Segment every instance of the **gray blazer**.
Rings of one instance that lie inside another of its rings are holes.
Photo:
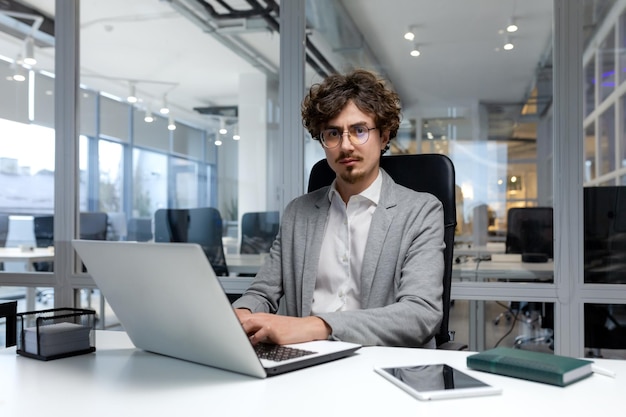
[[[434,347],[434,337],[442,319],[442,290],[444,234],[443,209],[440,201],[430,194],[417,192],[396,184],[382,168],[383,181],[379,204],[374,213],[366,246],[362,270],[360,294],[362,310],[323,313],[318,315],[332,328],[331,338],[368,345]],[[285,209],[279,233],[272,247],[267,261],[243,296],[232,305],[236,308],[247,308],[254,312],[277,312],[280,302],[282,311],[291,316],[303,317],[310,315],[321,247],[330,206],[328,196],[329,186],[294,199]]]

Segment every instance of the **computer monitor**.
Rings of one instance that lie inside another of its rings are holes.
[[[584,266],[586,283],[626,283],[626,186],[606,186],[602,187],[584,187]]]

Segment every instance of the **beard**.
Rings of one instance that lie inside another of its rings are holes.
[[[355,184],[365,176],[365,172],[355,167],[351,166],[347,167],[339,173],[339,177],[345,182],[349,184]],[[336,161],[337,163],[342,159],[350,157],[355,159],[358,161],[362,161],[362,158],[354,156],[355,155],[340,154]]]

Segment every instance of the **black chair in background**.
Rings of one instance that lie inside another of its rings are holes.
[[[107,236],[108,220],[107,214],[103,212],[81,212],[79,215],[79,235],[80,239],[91,240],[106,240]],[[37,247],[47,247],[54,246],[54,219],[52,215],[43,215],[33,217],[34,233]],[[53,262],[38,262],[33,264],[36,271],[53,271]]]
[[[149,241],[153,239],[152,228],[152,218],[129,218],[127,225],[127,240],[130,241],[145,242]]]
[[[521,207],[509,209],[507,213],[507,230],[505,248],[505,252],[509,254],[520,254],[522,262],[546,262],[553,258],[554,237],[553,224],[553,207]],[[534,335],[531,331],[531,336],[517,336],[515,344],[518,348],[527,343],[548,343],[552,348],[552,332],[554,324],[553,306],[536,302],[511,302],[508,310],[498,316],[493,323],[497,325],[503,317],[509,322],[513,317],[517,319],[521,313],[526,325],[535,330]],[[542,332],[538,329],[550,329]]]
[[[6,241],[8,236],[9,228],[9,215],[7,214],[0,214],[0,247],[5,247],[6,245]],[[4,266],[2,262],[0,262],[0,271],[4,270]]]
[[[17,313],[17,301],[0,301],[0,318],[5,318],[5,347],[10,347],[16,345],[16,335]]]
[[[245,254],[251,254],[268,253],[270,248],[278,233],[279,227],[279,211],[269,211],[267,212],[251,212],[243,214],[241,222],[241,238],[240,253]]]
[[[381,157],[381,166],[397,183],[414,190],[431,193],[442,202],[444,210],[444,240],[446,247],[444,251],[443,304],[443,319],[436,337],[436,344],[439,349],[453,349],[458,350],[468,348],[465,344],[453,343],[453,333],[449,329],[449,317],[451,302],[450,296],[451,290],[454,238],[456,223],[455,169],[452,162],[447,156],[439,154],[420,154],[418,155],[407,155],[385,156]],[[335,175],[325,159],[317,162],[312,168],[309,179],[308,190],[310,192],[330,184],[335,179]]]
[[[53,225],[54,219],[52,215],[43,215],[33,217],[33,223],[36,246],[45,248],[54,246],[54,234]],[[44,272],[49,272],[53,271],[53,262],[35,262],[33,265],[35,271]]]
[[[584,282],[598,284],[626,284],[626,186],[603,186],[601,187],[584,187],[583,192],[584,214]],[[584,331],[585,349],[592,349],[586,356],[602,356],[601,349],[615,349],[622,350],[626,349],[626,304],[600,304],[586,303],[584,309]]]
[[[201,246],[217,276],[225,276],[229,274],[226,262],[222,239],[222,219],[218,210],[210,207],[187,209],[160,209],[155,212],[154,221],[154,234],[155,242],[162,242],[195,243]]]

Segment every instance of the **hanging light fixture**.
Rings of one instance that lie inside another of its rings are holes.
[[[13,72],[12,79],[15,81],[22,82],[26,80],[26,70],[23,68],[22,63],[22,59],[21,55],[18,55],[12,65]]]
[[[506,29],[507,32],[512,33],[517,31],[518,29],[518,27],[513,17],[511,17],[508,22]]]
[[[417,57],[421,55],[421,53],[417,44],[414,44],[413,48],[410,52],[410,55],[414,57]]]
[[[152,113],[149,108],[147,108],[145,114],[144,121],[147,123],[151,123],[154,121],[154,117]]]
[[[159,111],[161,115],[162,114],[165,115],[169,114],[170,110],[168,106],[167,97],[166,93],[163,97],[162,105]]]
[[[127,102],[132,104],[137,103],[138,100],[136,94],[136,88],[134,83],[131,83],[129,89],[129,93],[127,97]]]
[[[220,139],[216,139],[214,143],[215,143],[216,146],[220,146],[222,145],[222,141]]]
[[[405,33],[403,38],[409,41],[413,41],[415,38],[415,34],[411,26]]]
[[[169,116],[168,125],[168,130],[172,131],[176,129],[176,125],[174,119],[172,115]]]
[[[503,49],[509,51],[507,50],[512,50],[514,47],[514,45],[509,37],[508,36],[505,38],[505,42],[503,46]]]
[[[236,141],[240,140],[241,137],[240,136],[238,132],[238,125],[235,125],[233,133],[232,139]]]
[[[23,63],[32,66],[36,65],[37,61],[34,55],[34,39],[30,36],[25,39],[25,53]]]

